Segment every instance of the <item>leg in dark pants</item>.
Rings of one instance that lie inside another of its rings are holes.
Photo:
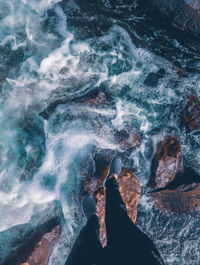
[[[66,262],[65,265],[87,265],[100,264],[100,262],[102,255],[102,246],[100,242],[99,235],[100,226],[99,219],[97,215],[93,215],[87,222],[85,226],[81,231],[78,237],[75,242]]]
[[[119,264],[152,265],[157,265],[164,264],[155,246],[152,242],[144,233],[139,230],[129,217],[127,213],[126,206],[120,194],[117,181],[113,176],[112,178],[108,179],[106,187],[106,219],[107,241],[108,264]]]

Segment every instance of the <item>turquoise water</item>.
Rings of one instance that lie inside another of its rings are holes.
[[[11,235],[5,231],[15,226],[33,224],[36,212],[41,221],[54,215],[57,210],[52,210],[52,203],[58,202],[64,216],[65,224],[61,237],[53,251],[49,263],[63,265],[68,254],[71,244],[84,221],[79,213],[80,209],[78,197],[84,164],[85,172],[94,172],[94,148],[107,149],[121,152],[125,165],[130,166],[144,189],[139,206],[137,224],[153,238],[167,264],[199,265],[199,253],[193,250],[199,248],[199,214],[162,214],[155,210],[152,201],[147,198],[146,187],[149,177],[152,154],[146,155],[146,147],[150,143],[155,150],[156,143],[169,133],[174,134],[180,138],[185,160],[198,170],[200,158],[199,145],[199,134],[188,134],[181,126],[181,116],[187,93],[191,92],[200,95],[200,83],[199,74],[192,70],[186,77],[180,78],[174,69],[172,62],[163,54],[147,47],[146,43],[155,40],[161,31],[152,29],[150,37],[128,29],[120,15],[127,10],[121,6],[117,10],[113,10],[113,14],[119,14],[118,18],[109,17],[104,21],[99,13],[102,8],[90,11],[90,1],[84,5],[80,2],[55,0],[37,1],[16,0],[8,1],[0,0],[0,84],[1,88],[0,125],[0,239],[8,242],[19,236],[17,229]],[[128,127],[135,128],[141,136],[141,145],[128,154],[121,149],[114,136],[116,132]],[[110,104],[106,107],[98,108],[77,101],[88,93],[99,88],[111,96]],[[179,62],[186,66],[192,63],[184,55],[188,51],[188,56],[195,53],[195,49],[185,47],[176,40],[169,37],[172,52],[174,46],[181,51]],[[143,83],[150,72],[157,72],[164,68],[164,74],[155,87],[149,87]],[[0,246],[0,264],[11,250],[10,244]],[[100,2],[104,7],[102,15],[113,9],[109,1]],[[145,19],[136,15],[128,18],[140,24]],[[57,102],[47,116],[42,115],[53,102]],[[197,53],[194,63],[197,70],[199,66]],[[136,44],[135,35],[143,45]],[[137,5],[131,7],[136,9]]]

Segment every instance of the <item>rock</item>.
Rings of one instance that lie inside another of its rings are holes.
[[[152,87],[156,87],[158,85],[159,77],[157,73],[149,73],[146,78],[144,82],[145,85]]]
[[[115,137],[117,142],[121,147],[121,148],[125,150],[126,149],[130,149],[134,148],[140,144],[140,138],[139,134],[134,130],[136,129],[127,128],[116,132]]]
[[[166,73],[165,69],[163,68],[161,68],[157,73],[151,72],[148,74],[144,82],[145,85],[152,87],[156,87],[158,84],[159,79],[163,77]]]
[[[61,205],[57,200],[46,205],[40,204],[40,206],[33,209],[34,214],[30,219],[29,223],[16,225],[4,231],[0,231],[0,264],[5,265],[18,265],[22,263],[25,263],[28,258],[33,252],[33,250],[36,245],[41,239],[43,235],[50,232],[64,221],[64,217],[62,211]]]
[[[86,174],[82,174],[82,180],[81,187],[82,185],[81,191],[82,189],[81,195],[83,195],[88,192],[92,194],[101,186],[101,183],[99,183],[99,180],[103,174],[105,169],[105,166],[109,164],[110,160],[111,160],[115,153],[114,150],[104,149],[101,149],[97,150],[94,156],[95,168],[94,176],[92,177],[88,170]],[[89,157],[86,159],[90,159]]]
[[[163,190],[158,192],[152,193],[153,198],[155,199],[155,203],[156,207],[162,211],[178,212],[179,213],[181,212],[198,211],[200,210],[200,183],[195,183],[185,186],[183,185],[178,188],[174,190]]]
[[[106,105],[108,103],[107,100],[106,95],[101,91],[100,91],[96,98],[92,99],[88,99],[86,103],[90,104],[101,105],[99,106]]]
[[[46,265],[48,261],[49,256],[54,243],[59,239],[60,233],[60,226],[58,225],[50,232],[43,235],[40,241],[38,242],[33,251],[26,262],[27,263],[23,263],[20,265]]]
[[[198,0],[167,0],[169,1],[161,0],[147,0],[151,3],[158,7],[161,12],[169,17],[170,21],[176,26],[185,31],[189,31],[193,33],[193,34],[197,36],[200,32],[200,1]]]
[[[162,188],[167,186],[174,179],[177,172],[181,171],[183,167],[183,163],[182,152],[180,144],[178,140],[178,139],[173,136],[167,136],[163,141],[158,143],[157,146],[156,152],[152,161],[151,169],[151,173],[149,185],[150,186],[154,188]]]
[[[191,131],[199,130],[200,128],[200,101],[192,95],[188,95],[187,100],[187,102],[183,112],[183,116],[189,127]]]
[[[111,63],[113,64],[109,65],[108,70],[108,76],[110,76],[119,75],[125,72],[127,72],[131,70],[132,68],[132,64],[128,61],[130,60],[120,60],[118,59],[116,63]]]
[[[126,204],[127,209],[129,217],[131,218],[134,223],[136,221],[137,213],[137,207],[139,200],[141,188],[140,187],[137,179],[132,173],[130,170],[124,168],[121,173],[118,179],[119,187],[120,192],[124,201]],[[98,183],[98,189],[95,194],[95,198],[97,202],[97,209],[100,220],[100,226],[101,224],[100,233],[100,239],[104,247],[106,244],[106,237],[105,216],[105,191],[102,187],[102,185],[104,178],[105,178],[108,171],[108,166],[107,166],[102,175]]]

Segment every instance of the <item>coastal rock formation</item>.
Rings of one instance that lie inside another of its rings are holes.
[[[200,33],[200,0],[167,0],[169,1],[161,0],[147,0],[151,3],[158,7],[161,12],[166,15],[167,15],[174,25],[185,31],[189,31],[197,35]]]
[[[162,188],[167,186],[174,178],[177,173],[178,172],[182,170],[183,166],[183,162],[181,146],[177,138],[173,136],[167,136],[165,139],[157,144],[156,152],[152,161],[151,170],[151,175],[149,185],[153,188]]]
[[[46,265],[48,261],[49,256],[53,245],[59,238],[60,234],[60,226],[58,225],[50,232],[43,235],[40,241],[38,242],[33,251],[26,262],[21,264],[22,265]]]
[[[198,183],[194,183],[186,186],[183,185],[178,188],[174,190],[164,190],[153,193],[152,194],[153,198],[155,199],[155,203],[156,207],[157,208],[163,211],[179,212],[198,211],[200,210],[200,184]]]
[[[187,103],[184,109],[183,114],[184,118],[187,123],[189,127],[190,131],[198,130],[200,127],[200,103],[196,97],[192,95],[188,95],[187,99]]]
[[[126,204],[127,209],[129,217],[131,218],[134,223],[136,221],[137,213],[137,206],[139,201],[140,193],[141,189],[137,179],[132,173],[130,170],[124,168],[121,173],[118,179],[119,187],[120,192],[124,201]],[[97,202],[97,209],[100,219],[100,226],[101,224],[100,233],[100,238],[103,246],[107,245],[106,244],[106,233],[105,220],[104,222],[105,216],[105,191],[102,186],[103,181],[108,171],[108,165],[107,167],[104,171],[103,174],[98,183],[98,187],[99,187],[95,194],[95,198]]]
[[[56,239],[59,233],[60,225],[61,221],[64,221],[64,217],[62,213],[62,209],[60,204],[58,201],[54,201],[44,205],[40,204],[40,206],[33,209],[34,214],[31,218],[30,223],[16,225],[4,231],[0,232],[0,264],[9,265],[19,265],[29,261],[29,257],[33,256],[32,257],[32,261],[38,257],[37,261],[41,263],[31,263],[28,265],[34,264],[41,265],[45,264],[42,260],[45,261],[49,256],[47,255],[53,243]]]

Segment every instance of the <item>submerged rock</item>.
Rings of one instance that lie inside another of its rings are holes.
[[[159,77],[160,76],[156,73],[155,73],[151,72],[153,73],[149,73],[146,78],[144,82],[145,85],[149,86],[154,87],[158,85]]]
[[[165,69],[163,68],[161,68],[157,73],[151,72],[147,75],[145,81],[144,79],[144,84],[151,87],[156,87],[158,85],[159,79],[163,77],[166,73]]]
[[[184,118],[188,125],[191,131],[198,130],[200,129],[200,101],[192,95],[188,95],[187,100],[186,106],[185,107],[183,113]]]
[[[183,166],[183,160],[181,146],[177,138],[173,136],[167,136],[163,141],[158,143],[157,146],[156,152],[152,161],[151,169],[151,173],[149,185],[154,188],[162,188],[166,186],[172,181],[177,173],[178,172],[182,170]]]
[[[21,264],[22,265],[46,265],[48,261],[49,256],[54,243],[59,239],[60,233],[60,226],[58,225],[50,232],[43,235],[40,241],[38,242],[33,251],[26,262]]]
[[[169,17],[173,24],[181,29],[185,31],[189,31],[197,35],[200,33],[200,1],[198,0],[167,0],[169,1],[161,0],[147,0],[151,3],[158,7],[161,12]]]
[[[137,206],[139,201],[140,193],[141,189],[137,179],[132,173],[130,170],[124,168],[121,173],[118,179],[119,187],[120,192],[125,203],[127,208],[128,214],[132,221],[134,222],[136,221],[137,213]],[[106,244],[106,236],[105,215],[105,201],[106,203],[105,191],[103,187],[102,186],[103,181],[107,174],[108,170],[108,166],[107,166],[103,173],[103,174],[98,183],[98,189],[95,194],[95,198],[97,202],[97,209],[100,220],[100,239],[102,243],[103,246],[107,245]]]

